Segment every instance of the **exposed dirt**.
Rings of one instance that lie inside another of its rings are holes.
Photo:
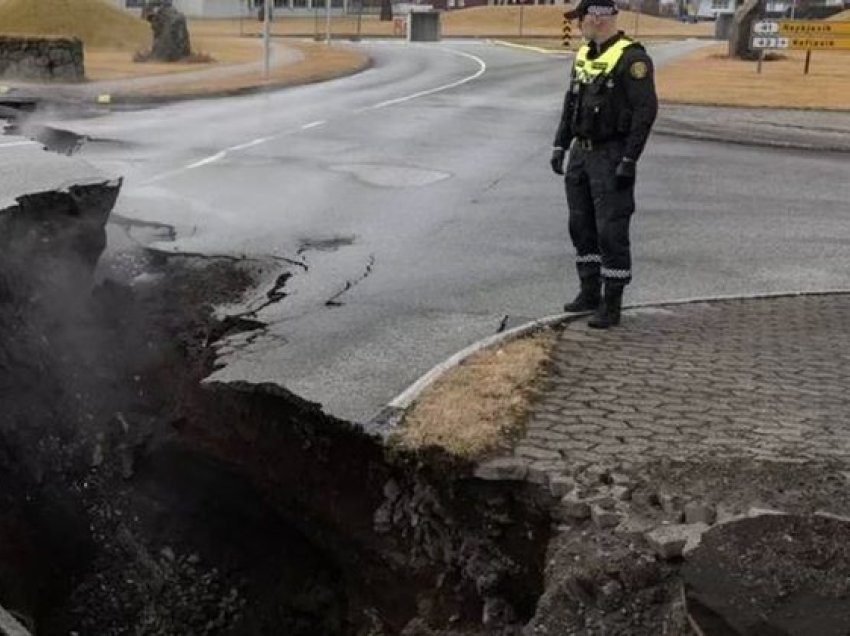
[[[90,226],[94,242],[67,239],[80,236],[60,223],[33,224],[34,217],[53,219],[55,204],[0,214],[0,220],[33,240],[0,254],[0,500],[0,602],[41,634],[271,634],[304,635],[429,633],[512,634],[532,615],[542,587],[543,558],[550,525],[540,494],[525,484],[495,484],[472,479],[472,467],[442,454],[388,452],[380,440],[322,414],[320,409],[277,387],[201,385],[215,364],[212,344],[243,322],[213,320],[210,305],[235,298],[252,280],[252,272],[239,262],[156,258],[147,263],[150,282],[132,288],[107,280],[90,291],[91,270],[100,252],[102,226]]]
[[[781,515],[764,515],[713,529],[704,536],[702,544],[684,566],[683,572],[688,610],[703,630],[710,634],[786,634],[790,636],[845,636],[850,625],[850,523],[830,518]]]

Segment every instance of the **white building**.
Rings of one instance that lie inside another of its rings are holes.
[[[258,10],[262,7],[262,0],[172,0],[173,6],[188,17],[209,18],[227,18],[250,17],[256,19]],[[318,9],[325,10],[325,0],[272,0],[272,5],[275,13],[288,15],[311,14]],[[351,7],[356,7],[357,0],[330,0],[333,13],[348,12]],[[118,6],[138,13],[143,5],[143,0],[113,0]]]

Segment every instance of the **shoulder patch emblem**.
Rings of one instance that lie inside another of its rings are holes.
[[[635,79],[642,79],[646,77],[648,73],[648,67],[646,63],[642,61],[635,61],[630,67],[629,71],[631,76]]]

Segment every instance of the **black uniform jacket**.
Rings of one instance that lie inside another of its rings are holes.
[[[620,119],[624,124],[618,135],[625,140],[625,148],[623,156],[637,161],[644,148],[657,114],[658,104],[655,86],[652,60],[640,44],[636,42],[626,49],[610,76],[617,88],[612,93],[613,107],[621,114],[625,114]],[[579,119],[582,115],[577,93],[572,90],[575,79],[575,67],[573,67],[570,84],[566,93],[560,123],[555,137],[554,146],[567,149],[581,128]],[[599,46],[591,41],[588,58],[592,60],[625,35],[621,32]]]

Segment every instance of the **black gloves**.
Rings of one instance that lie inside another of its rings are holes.
[[[564,175],[564,164],[565,152],[563,148],[555,147],[552,152],[550,163],[553,172],[559,175]]]
[[[617,166],[615,173],[615,178],[616,188],[619,190],[624,190],[634,185],[636,178],[636,162],[627,158],[623,158]]]

